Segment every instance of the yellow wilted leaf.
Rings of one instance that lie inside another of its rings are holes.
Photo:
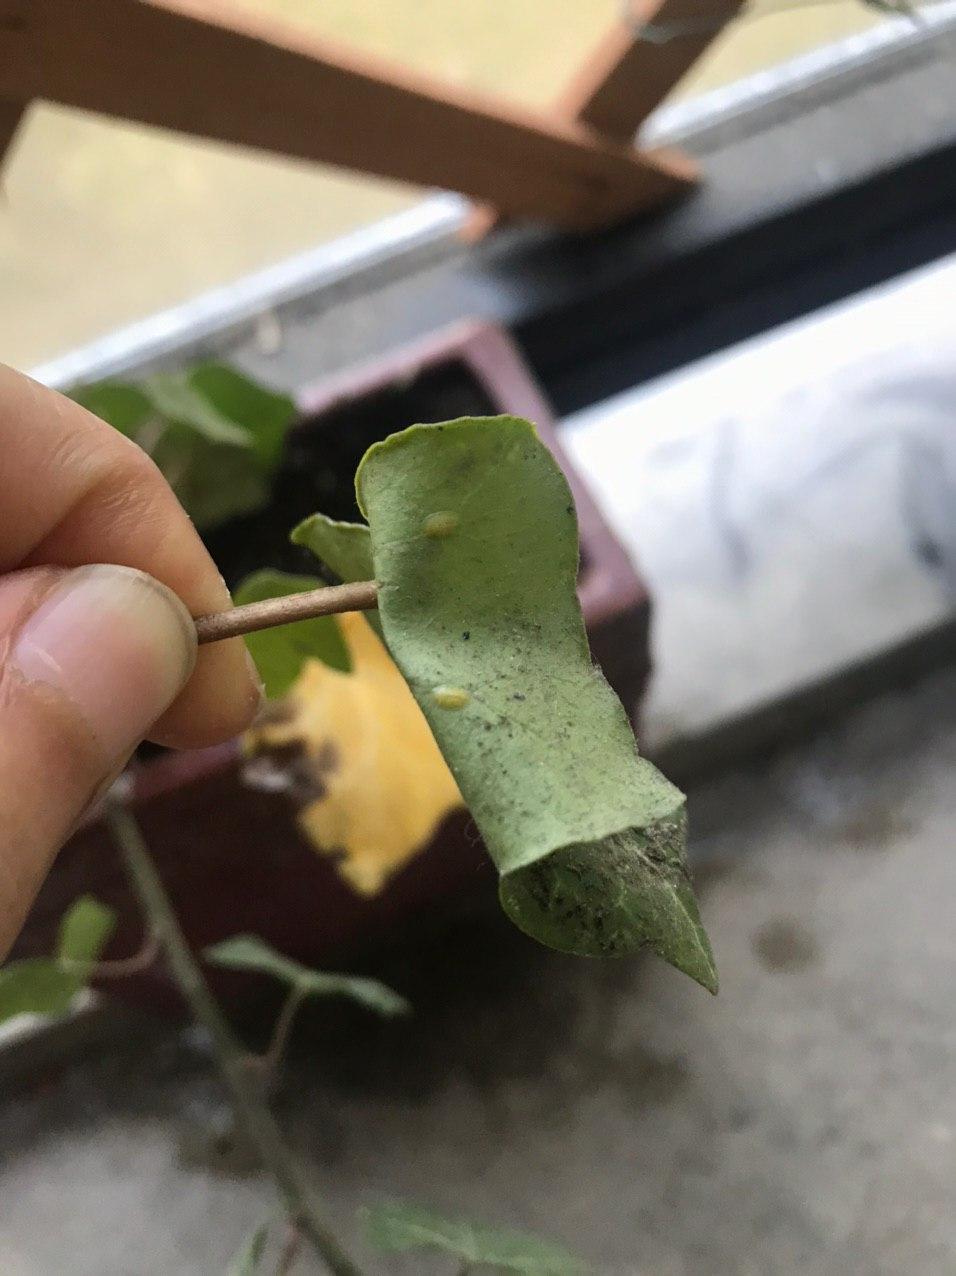
[[[247,733],[247,753],[282,766],[294,766],[296,783],[304,788],[307,799],[297,820],[318,851],[335,856],[340,874],[359,892],[372,895],[382,889],[388,878],[423,849],[444,817],[462,803],[460,792],[406,683],[380,640],[360,613],[347,613],[337,618],[351,658],[352,672],[342,673],[314,660],[307,660],[283,703],[282,713]]]

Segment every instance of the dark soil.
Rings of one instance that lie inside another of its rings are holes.
[[[355,400],[345,401],[299,423],[290,433],[281,465],[274,481],[272,500],[266,509],[231,521],[205,535],[206,543],[231,589],[250,573],[265,567],[299,573],[322,575],[322,566],[304,549],[289,544],[290,529],[310,514],[320,511],[338,519],[359,520],[354,491],[354,473],[369,445],[411,424],[493,413],[496,406],[462,361],[452,361],[439,367],[426,369],[403,384],[394,384]]]

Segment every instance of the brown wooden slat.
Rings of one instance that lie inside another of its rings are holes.
[[[558,119],[578,121],[618,144],[631,144],[639,127],[699,58],[720,31],[738,13],[743,0],[642,0],[633,4],[627,21],[621,19],[610,29],[562,93],[554,109]],[[702,18],[708,29],[659,44],[639,37],[641,24],[695,23]],[[476,208],[463,234],[469,242],[481,238],[502,221],[501,210],[488,205]],[[657,161],[671,164],[678,160],[674,152],[653,152]]]
[[[38,97],[205,137],[348,167],[422,185],[447,187],[495,204],[512,215],[549,220],[567,227],[584,228],[609,223],[680,192],[690,178],[681,160],[649,160],[569,122],[548,123],[533,114],[501,109],[481,98],[441,89],[419,77],[379,66],[277,22],[235,9],[223,0],[0,0],[0,94],[19,99]]]
[[[632,140],[638,128],[694,64],[741,8],[741,0],[641,0],[632,4],[629,19],[617,22],[568,86],[557,105],[562,118],[575,119],[599,131],[605,137],[623,142]],[[662,27],[698,27],[692,34],[677,35],[661,44],[640,37],[641,24],[652,24]]]
[[[0,164],[2,164],[5,155],[13,140],[26,109],[23,103],[0,98]]]

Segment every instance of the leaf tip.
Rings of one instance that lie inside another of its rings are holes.
[[[648,949],[716,995],[719,981],[710,942],[699,915],[696,899],[686,870],[684,852],[685,822],[682,817],[659,821],[645,829],[627,829],[598,840],[566,846],[546,858],[502,877],[499,893],[503,909],[520,930],[549,947],[574,955],[597,957],[625,957]]]

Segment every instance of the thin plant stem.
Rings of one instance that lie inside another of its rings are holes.
[[[91,981],[97,981],[124,978],[140,973],[150,968],[155,962],[160,954],[160,944],[154,933],[149,932],[139,950],[129,958],[98,962],[91,967],[86,963],[60,958],[58,964],[67,971],[82,972],[85,978]]]
[[[334,1276],[362,1276],[361,1271],[344,1251],[326,1223],[323,1208],[315,1194],[304,1167],[287,1144],[246,1064],[247,1056],[227,1022],[189,948],[135,818],[127,808],[114,799],[107,802],[104,815],[145,915],[164,952],[171,974],[197,1022],[209,1033],[216,1067],[231,1096],[239,1123],[281,1191],[289,1216],[295,1220],[317,1256]]]
[[[261,1059],[263,1070],[268,1081],[274,1081],[286,1050],[290,1034],[297,1014],[306,995],[301,988],[293,986],[286,997],[275,1023],[269,1044]]]
[[[302,1239],[302,1231],[298,1220],[289,1220],[289,1229],[278,1258],[275,1276],[289,1276],[301,1249]]]

